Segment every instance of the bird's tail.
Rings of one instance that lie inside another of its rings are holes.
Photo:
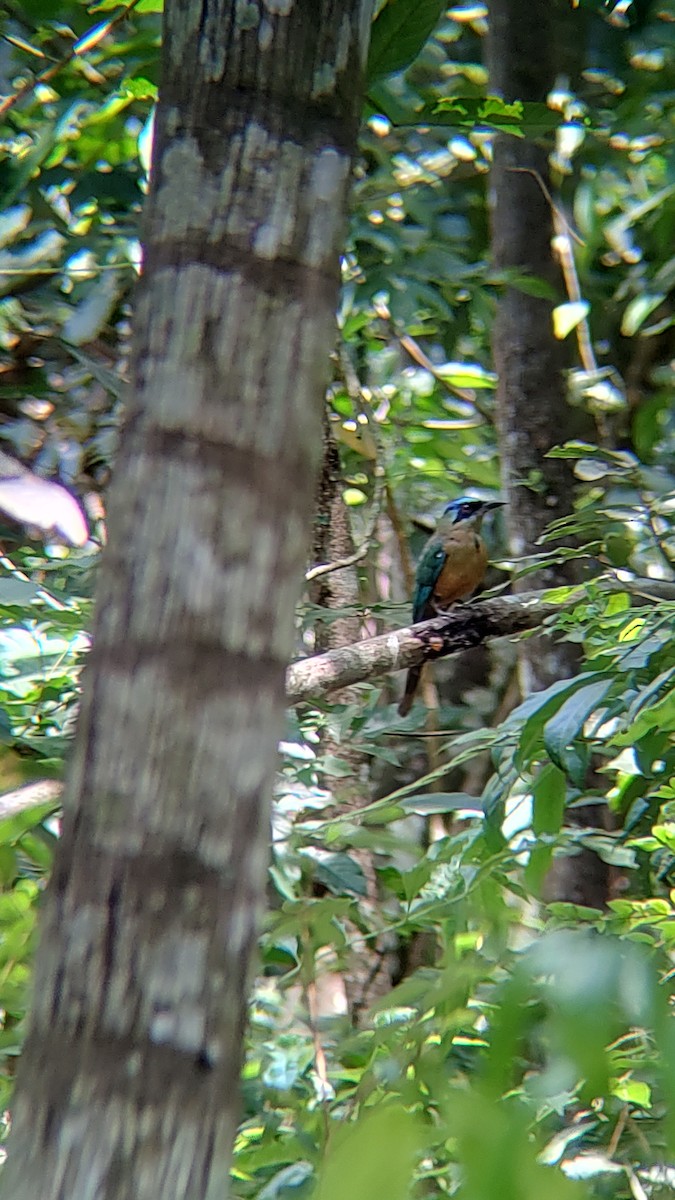
[[[422,672],[422,666],[417,666],[410,669],[407,674],[404,693],[398,708],[399,715],[406,716],[411,709],[420,680]]]

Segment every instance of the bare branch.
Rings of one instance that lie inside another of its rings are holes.
[[[318,565],[308,570],[305,574],[305,579],[307,582],[332,572],[343,569],[354,565],[366,557],[370,546],[366,543],[349,556],[334,562]]]
[[[297,662],[290,667],[287,674],[287,697],[290,704],[298,704],[323,697],[331,691],[473,647],[492,637],[513,635],[537,627],[547,617],[560,611],[560,605],[544,602],[540,591],[453,606],[449,613],[415,625],[397,630]],[[576,596],[577,602],[585,595],[580,589]]]
[[[50,81],[66,66],[74,59],[88,52],[96,46],[121,22],[129,15],[138,4],[140,0],[129,0],[125,7],[104,24],[97,23],[87,34],[77,40],[64,56],[33,78],[28,79],[12,94],[4,98],[0,104],[0,117],[4,117],[5,113],[18,102],[28,95],[40,84],[44,84]]]
[[[17,815],[26,810],[46,802],[54,803],[55,809],[60,803],[63,787],[61,782],[49,779],[35,781],[0,795],[0,819],[4,820]]]
[[[494,637],[512,636],[537,628],[547,619],[588,598],[584,586],[572,590],[564,602],[551,603],[549,591],[535,591],[481,600],[454,606],[448,613],[416,625],[403,628],[296,662],[289,667],[286,678],[287,701],[291,706],[318,700],[335,690],[472,648]],[[624,591],[649,602],[675,602],[675,582],[637,578],[625,581],[608,576],[593,580],[593,586],[607,592]]]

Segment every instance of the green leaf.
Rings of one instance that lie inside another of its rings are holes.
[[[509,104],[494,96],[485,98],[458,96],[441,97],[435,107],[427,106],[420,112],[418,120],[420,124],[444,125],[457,125],[467,127],[486,126],[521,138],[525,136],[540,136],[558,127],[562,118],[544,103],[519,101]]]
[[[437,25],[445,8],[444,0],[389,0],[379,13],[372,27],[366,76],[369,82],[404,69],[413,62]]]
[[[163,0],[140,0],[133,11],[140,13],[163,13]],[[98,0],[98,2],[89,6],[89,11],[93,13],[97,13],[121,8],[120,0]]]
[[[640,328],[649,315],[666,299],[665,294],[650,295],[649,293],[644,293],[631,300],[625,310],[621,324],[621,335],[626,336],[633,336]]]
[[[138,100],[149,100],[156,101],[158,94],[158,86],[142,76],[124,80],[122,84],[122,90],[124,94],[129,95]]]
[[[400,802],[399,807],[408,813],[415,813],[419,815],[438,814],[463,810],[483,811],[483,806],[481,798],[462,792],[438,792],[436,793],[419,793]]]
[[[469,1200],[494,1200],[498,1197],[519,1200],[580,1200],[584,1194],[580,1187],[557,1172],[537,1161],[537,1147],[528,1124],[526,1106],[504,1101],[474,1087],[450,1092],[447,1104],[447,1124],[449,1133],[458,1144],[463,1180],[462,1194]],[[509,1013],[515,1025],[517,1016]]]
[[[544,745],[554,763],[564,768],[565,755],[569,751],[574,740],[580,734],[587,719],[598,706],[612,687],[613,679],[603,677],[580,688],[567,698],[557,712],[546,723],[543,730]]]
[[[496,96],[489,96],[484,99],[480,112],[482,117],[487,118],[497,116],[519,120],[523,118],[524,106],[522,102],[518,100],[514,102],[507,102],[500,97]]]
[[[12,845],[20,839],[23,834],[39,825],[49,816],[58,811],[60,804],[53,802],[44,802],[0,821],[0,845]]]
[[[624,1102],[647,1109],[651,1108],[651,1089],[648,1083],[642,1081],[631,1079],[619,1080],[611,1089],[613,1095]]]
[[[565,809],[566,787],[565,775],[555,764],[547,764],[538,773],[533,786],[533,830],[535,834],[555,834],[560,830]]]
[[[558,759],[558,764],[574,787],[580,788],[584,786],[590,758],[590,748],[581,742],[577,742],[561,750]]]
[[[598,679],[597,672],[585,672],[573,678],[560,680],[548,687],[527,697],[510,715],[504,725],[505,730],[516,729],[518,733],[518,744],[516,759],[517,765],[526,765],[541,744],[543,727],[552,714],[562,705],[566,693],[578,690],[586,681]]]
[[[497,377],[495,373],[486,370],[478,364],[447,362],[436,367],[434,372],[445,381],[456,387],[484,389],[495,389],[497,382]]]
[[[17,869],[17,858],[16,853],[12,846],[5,844],[0,846],[0,887],[5,888],[10,885],[15,877]]]
[[[506,270],[496,274],[492,279],[496,284],[504,283],[529,296],[555,301],[559,295],[551,283],[537,276],[525,274],[516,270]]]
[[[423,1143],[423,1132],[413,1112],[391,1103],[381,1102],[377,1108],[365,1111],[356,1123],[333,1128],[313,1200],[374,1200],[379,1197],[389,1200],[409,1200],[414,1160]]]
[[[670,690],[661,701],[653,705],[649,706],[639,713],[628,729],[614,735],[610,740],[612,744],[620,746],[635,746],[651,729],[657,729],[662,732],[675,729],[675,690]]]
[[[313,851],[309,847],[304,853],[315,860],[314,873],[316,880],[323,884],[335,895],[354,894],[363,896],[367,895],[367,885],[362,869],[356,860],[346,853],[327,853],[319,850]]]

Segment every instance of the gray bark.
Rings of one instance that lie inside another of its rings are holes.
[[[292,646],[293,610],[309,548],[312,499],[339,275],[338,266],[372,0],[294,0],[262,7],[209,0],[168,0],[151,194],[148,202],[145,273],[136,304],[133,396],[110,500],[110,540],[101,565],[94,636],[65,808],[63,836],[43,916],[29,1033],[20,1068],[9,1153],[0,1191],[9,1200],[224,1200],[231,1149],[238,1113],[238,1087],[247,986],[267,863],[268,799],[284,705],[284,671]]]

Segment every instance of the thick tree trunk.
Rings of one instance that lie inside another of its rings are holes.
[[[296,0],[259,7],[207,0],[166,0],[162,85],[147,223],[146,270],[136,307],[134,394],[110,501],[110,542],[102,562],[93,650],[86,681],[59,853],[43,917],[30,1030],[19,1075],[9,1156],[0,1191],[9,1200],[168,1200],[225,1198],[231,1144],[238,1114],[238,1085],[249,966],[266,872],[269,792],[284,704],[284,670],[292,645],[293,609],[309,547],[312,502],[351,160],[372,0]]]
[[[530,296],[518,288],[508,287],[500,301],[493,337],[493,354],[498,375],[497,410],[504,490],[508,501],[507,517],[512,552],[517,556],[534,552],[539,535],[551,520],[565,515],[571,508],[572,478],[565,460],[545,458],[547,451],[574,435],[572,411],[566,401],[562,346],[553,335],[552,310],[555,301]],[[529,140],[501,135],[495,139],[491,189],[492,245],[495,268],[545,280],[564,299],[561,276],[552,251],[553,224],[547,148]],[[561,12],[548,0],[490,0],[488,54],[491,90],[509,101],[544,102],[555,81],[554,56],[561,36]],[[576,672],[578,659],[575,647],[567,643],[535,638],[521,646],[520,661],[524,692],[539,690]],[[597,906],[607,899],[609,869],[586,850],[573,859],[558,860],[551,894]],[[573,563],[569,568],[544,571],[523,581],[524,588],[576,582]],[[575,810],[575,824],[595,823],[596,810]]]
[[[498,375],[497,409],[503,479],[508,501],[506,513],[512,551],[519,556],[534,552],[537,539],[549,521],[570,511],[572,478],[565,460],[545,458],[547,451],[564,439],[570,426],[570,411],[566,402],[561,343],[553,336],[552,311],[555,301],[528,295],[516,287],[507,287],[501,297],[493,333],[493,353]],[[529,140],[502,135],[496,138],[490,184],[493,262],[497,269],[543,279],[563,301],[562,280],[552,254],[553,216],[546,190],[550,188],[547,148]],[[508,100],[544,101],[553,83],[553,22],[549,0],[491,0],[489,48],[490,88]],[[528,664],[535,687],[545,685],[536,677],[540,664],[548,676],[552,668],[541,661],[541,644]],[[534,586],[551,586],[561,582],[559,569],[541,573]]]

